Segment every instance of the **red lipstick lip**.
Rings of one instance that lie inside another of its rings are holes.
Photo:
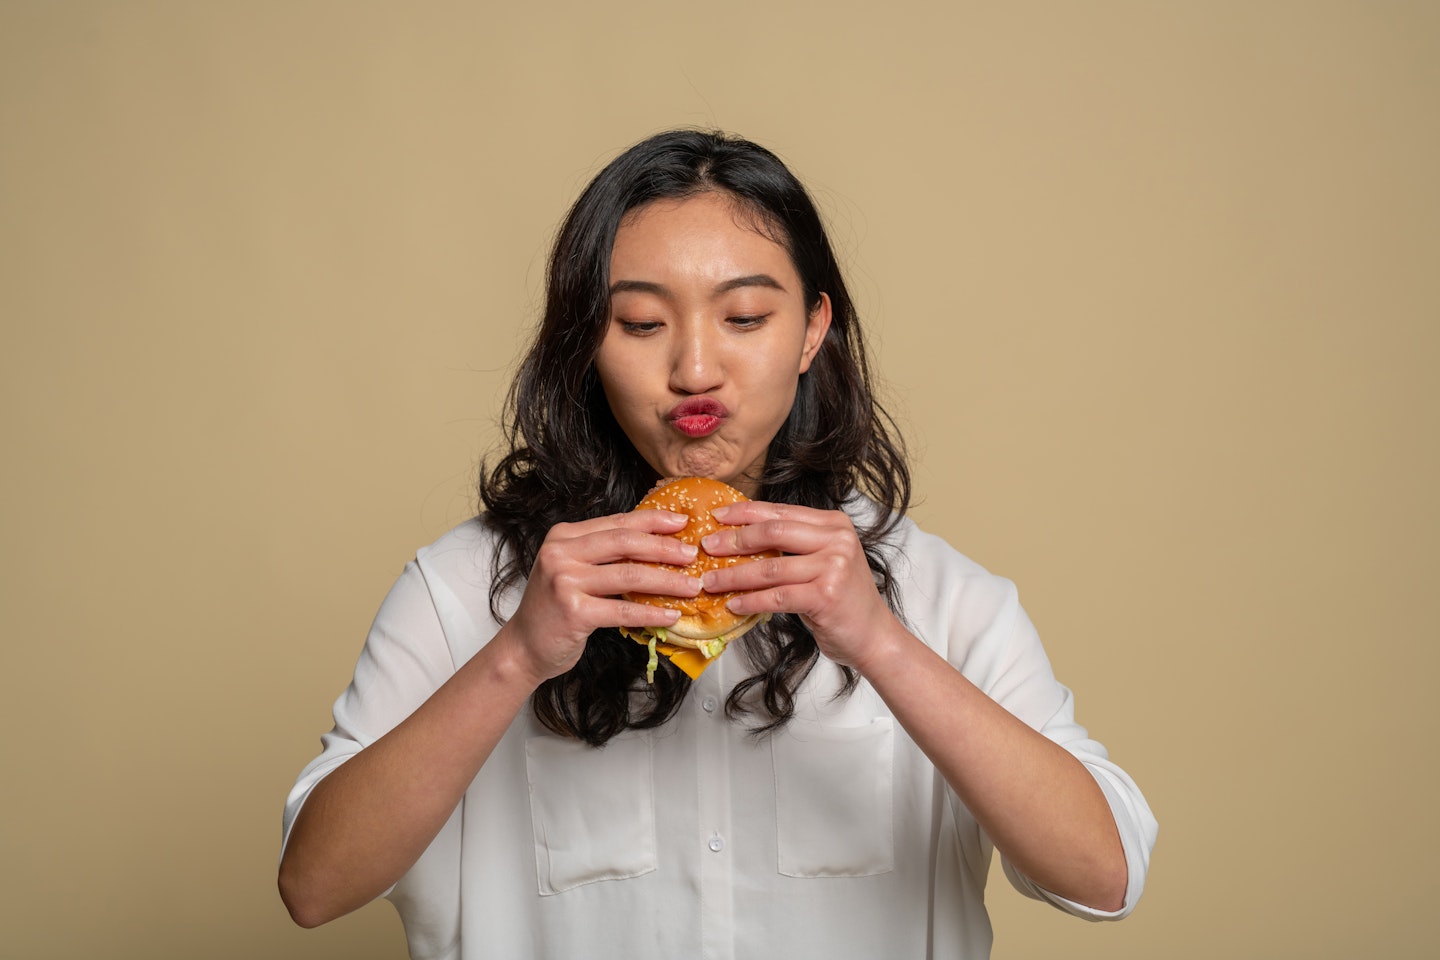
[[[709,397],[693,397],[680,402],[672,408],[668,415],[669,419],[674,420],[684,417],[701,415],[718,417],[722,418],[728,416],[728,410],[718,401]]]
[[[690,437],[703,437],[717,430],[728,415],[728,410],[718,401],[708,397],[697,397],[687,399],[675,405],[667,415],[669,420],[675,428]]]

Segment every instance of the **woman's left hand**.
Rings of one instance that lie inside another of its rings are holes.
[[[711,592],[746,591],[728,602],[735,613],[788,612],[802,615],[827,658],[856,669],[890,707],[896,719],[937,767],[999,849],[1024,874],[1051,892],[1110,912],[1122,908],[1128,880],[1127,865],[1114,818],[1096,780],[1072,754],[1015,717],[901,625],[876,587],[853,525],[845,513],[760,502],[744,502],[713,511],[717,521],[732,526],[702,540],[705,550],[719,556],[778,549],[787,554],[705,572],[702,586]]]
[[[813,632],[821,651],[832,660],[864,672],[870,657],[884,654],[878,648],[899,624],[877,588],[853,524],[844,512],[749,500],[714,510],[715,519],[728,526],[701,541],[706,551],[715,556],[751,554],[775,549],[785,555],[707,571],[702,581],[707,592],[744,591],[729,601],[728,607],[737,614],[789,612],[800,615]]]

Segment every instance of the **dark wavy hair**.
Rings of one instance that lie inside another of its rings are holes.
[[[485,521],[497,534],[489,605],[498,620],[504,593],[523,584],[552,525],[629,511],[658,478],[623,433],[609,409],[593,362],[609,322],[609,270],[614,237],[627,214],[657,200],[684,198],[710,192],[728,194],[760,231],[786,248],[801,280],[806,307],[813,310],[827,293],[833,310],[829,330],[808,371],[801,375],[793,408],[768,449],[758,490],[760,499],[836,510],[859,492],[880,507],[856,517],[857,529],[878,588],[895,609],[899,598],[879,544],[909,508],[911,481],[901,435],[874,395],[856,312],[817,210],[801,183],[771,151],[745,140],[717,132],[675,130],[641,141],[608,164],[585,189],[564,220],[549,258],[544,316],[509,391],[504,411],[504,456],[482,467],[479,494]],[[659,726],[676,713],[691,681],[663,657],[652,687],[643,680],[647,651],[612,628],[593,632],[573,669],[540,685],[531,700],[536,716],[549,730],[599,745],[626,729]],[[730,717],[750,716],[756,733],[772,731],[793,716],[796,690],[820,657],[814,638],[798,616],[781,613],[737,642],[756,672],[734,687],[725,706]],[[844,667],[844,695],[858,684],[858,675]]]

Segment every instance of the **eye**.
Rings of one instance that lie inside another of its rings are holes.
[[[769,319],[770,313],[765,314],[749,315],[740,315],[727,318],[727,322],[731,325],[740,329],[753,329],[761,326]]]
[[[615,318],[615,322],[624,333],[637,336],[642,336],[650,334],[656,331],[661,327],[661,322],[654,320],[630,320],[622,318]]]

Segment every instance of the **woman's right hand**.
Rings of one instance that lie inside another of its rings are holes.
[[[572,523],[560,523],[551,528],[539,550],[517,610],[502,631],[514,645],[513,656],[535,685],[569,670],[578,661],[590,632],[603,627],[671,626],[679,616],[678,611],[625,601],[618,595],[633,592],[689,597],[699,594],[701,581],[677,571],[646,565],[655,563],[683,567],[695,558],[696,548],[675,538],[689,518],[664,510],[643,510]]]
[[[297,922],[310,927],[351,911],[377,896],[409,869],[437,834],[519,710],[538,684],[569,669],[579,658],[590,632],[605,626],[667,626],[678,617],[676,611],[622,601],[617,595],[630,591],[685,596],[698,594],[700,580],[646,563],[684,566],[694,558],[695,548],[669,536],[682,530],[688,518],[664,511],[648,510],[553,526],[542,545],[517,610],[500,632],[406,719],[319,782],[296,818],[280,868],[281,894]]]

